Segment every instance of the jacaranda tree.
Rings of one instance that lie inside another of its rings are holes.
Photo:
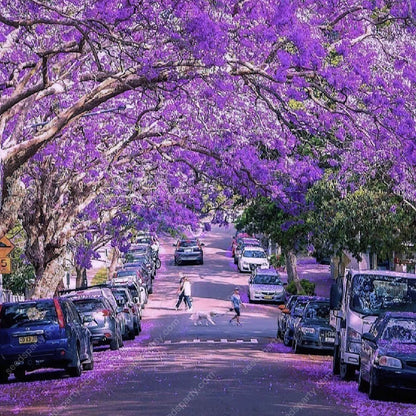
[[[174,202],[176,219],[195,211],[207,192],[215,199],[220,188],[226,197],[238,194],[247,199],[260,194],[269,197],[283,210],[296,216],[302,210],[307,190],[330,166],[341,185],[345,181],[356,186],[375,177],[382,166],[385,186],[410,206],[415,206],[415,139],[414,118],[415,46],[415,4],[411,1],[253,1],[163,0],[156,2],[144,0],[56,0],[17,0],[13,3],[3,0],[0,18],[0,88],[1,178],[0,237],[14,224],[25,196],[28,162],[54,146],[79,159],[98,160],[95,171],[88,170],[88,178],[81,162],[75,175],[87,187],[94,176],[105,182],[108,176],[117,175],[120,183],[131,184],[159,168],[168,182],[155,197]],[[185,201],[169,194],[175,181],[184,189],[185,181],[191,191]],[[112,187],[102,186],[107,194]]]

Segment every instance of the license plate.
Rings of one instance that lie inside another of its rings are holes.
[[[325,340],[326,343],[334,343],[335,339],[335,338],[326,337]]]
[[[26,344],[33,343],[37,343],[38,338],[36,337],[38,336],[22,336],[24,337],[19,337],[19,344]]]
[[[184,252],[187,253],[191,253],[192,251],[192,249],[185,249]]]
[[[274,296],[268,295],[264,295],[264,299],[272,299],[273,297]]]

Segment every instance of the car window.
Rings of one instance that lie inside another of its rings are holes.
[[[180,246],[178,247],[191,247],[198,246],[198,242],[194,240],[189,240],[187,241],[180,241],[178,245]]]
[[[266,254],[264,251],[256,250],[244,250],[243,255],[244,257],[251,258],[266,258]]]
[[[307,305],[305,309],[304,316],[309,319],[329,319],[329,313],[330,311],[329,304],[317,304],[311,303]]]
[[[73,302],[78,310],[79,312],[84,313],[92,312],[100,310],[105,309],[104,305],[102,300],[98,299],[74,299]]]
[[[401,343],[416,343],[416,321],[413,319],[390,319],[387,324],[383,332],[382,337],[383,340],[393,341]]]
[[[253,281],[254,284],[262,284],[277,285],[281,285],[282,283],[281,281],[277,275],[256,275]]]
[[[56,310],[53,302],[37,301],[33,302],[29,302],[7,305],[3,305],[2,312],[2,316],[0,324],[2,328],[12,328],[27,324],[41,324],[58,323]]]

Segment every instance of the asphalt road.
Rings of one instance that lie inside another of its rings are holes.
[[[173,266],[173,240],[164,241],[161,247],[162,267],[155,281],[154,292],[144,312],[143,331],[134,341],[126,341],[124,347],[116,352],[103,348],[95,350],[96,365],[93,371],[83,373],[81,378],[69,378],[61,371],[40,371],[29,374],[26,382],[18,382],[11,378],[10,383],[0,388],[0,415],[64,415],[189,416],[282,415],[286,416],[377,415],[416,414],[416,407],[412,400],[402,403],[395,401],[373,402],[368,400],[366,394],[358,393],[356,382],[342,382],[331,374],[331,357],[313,353],[296,355],[275,338],[277,305],[248,304],[242,311],[242,326],[230,325],[229,298],[234,287],[239,287],[243,296],[247,291],[248,275],[238,273],[230,255],[231,230],[217,229],[201,237],[205,244],[205,265]],[[191,279],[195,311],[216,311],[215,326],[195,325],[188,312],[174,310],[179,271],[185,272]],[[315,272],[319,269],[315,267],[309,270]]]

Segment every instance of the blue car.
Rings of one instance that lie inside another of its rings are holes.
[[[408,312],[387,312],[378,317],[368,332],[363,334],[360,356],[360,369],[358,383],[358,389],[363,392],[367,391],[370,399],[378,399],[382,397],[385,389],[407,390],[416,391],[416,313]]]
[[[0,382],[5,384],[12,373],[19,380],[23,380],[26,373],[41,368],[64,368],[71,377],[79,377],[83,369],[91,370],[94,364],[93,357],[93,349],[90,331],[84,326],[79,314],[71,300],[63,298],[53,298],[0,304]]]

